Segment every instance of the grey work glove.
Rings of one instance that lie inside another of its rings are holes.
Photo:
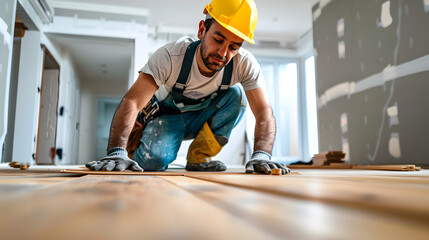
[[[142,172],[144,171],[138,164],[138,163],[132,160],[128,157],[125,149],[121,148],[113,148],[108,150],[108,156],[101,159],[102,160],[88,162],[85,166],[89,168],[94,171],[120,171],[129,170]]]
[[[260,173],[271,174],[271,169],[281,169],[282,175],[286,174],[290,172],[290,169],[288,168],[283,164],[278,163],[270,161],[271,157],[271,155],[263,151],[257,151],[253,152],[251,160],[247,163],[245,167],[246,169],[246,173],[251,173],[256,172]]]

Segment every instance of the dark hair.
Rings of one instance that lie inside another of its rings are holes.
[[[207,32],[215,20],[212,18],[208,19],[207,18],[204,22],[205,28],[205,32]]]

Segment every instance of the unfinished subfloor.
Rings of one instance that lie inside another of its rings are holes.
[[[238,173],[243,169],[236,169],[226,173],[189,173],[179,169],[168,170],[173,174],[132,176],[128,175],[84,175],[59,173],[59,167],[32,167],[27,170],[11,169],[1,164],[0,171],[0,239],[283,239],[429,239],[429,170],[410,172],[352,170],[314,170],[294,169],[292,174],[277,176]]]

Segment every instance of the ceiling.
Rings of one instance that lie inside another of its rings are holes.
[[[79,77],[86,81],[108,82],[117,81],[123,81],[126,85],[128,82],[128,76],[131,63],[131,57],[133,53],[133,42],[130,40],[101,38],[84,36],[80,36],[53,34],[47,34],[48,37],[56,44],[68,50],[78,71]]]
[[[87,37],[77,36],[73,37],[54,34],[49,34],[49,37],[63,48],[67,48],[71,54],[77,68],[79,76],[86,81],[101,81],[105,82],[122,80],[128,81],[129,68],[131,64],[131,57],[133,50],[133,46],[131,41],[114,39],[102,39],[91,37]],[[256,0],[258,12],[258,22],[255,34],[255,41],[268,41],[293,42],[297,40],[312,28],[312,19],[311,8],[319,0]],[[51,2],[68,3],[85,5],[90,4],[106,5],[106,7],[118,6],[138,9],[146,9],[149,13],[147,20],[148,28],[167,27],[177,27],[197,30],[198,22],[204,18],[203,9],[211,0],[155,0],[61,0],[51,0]]]
[[[311,8],[319,0],[255,0],[258,11],[258,22],[255,33],[255,39],[290,41],[294,41],[311,29],[312,23]],[[155,0],[92,0],[51,0],[54,2],[65,2],[89,4],[96,4],[113,6],[141,8],[149,10],[148,23],[149,27],[163,26],[174,27],[181,27],[194,28],[197,32],[198,22],[204,18],[203,9],[211,0]]]

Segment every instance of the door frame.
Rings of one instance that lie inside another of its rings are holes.
[[[45,69],[45,58],[48,57],[54,64],[58,70],[58,85],[57,98],[55,110],[56,110],[56,117],[55,121],[56,121],[54,141],[55,145],[54,146],[55,150],[52,154],[51,156],[52,162],[50,162],[54,165],[55,164],[56,146],[57,131],[58,117],[58,108],[60,84],[60,66],[54,57],[43,43],[41,46],[43,52],[42,71],[42,75],[40,91],[39,98],[40,98],[39,103],[38,124],[37,130],[36,149],[35,160],[36,164],[40,164],[38,162],[39,151],[38,153],[39,147],[39,139],[40,127],[41,121],[40,123],[41,115],[42,96],[43,92],[43,81]]]

